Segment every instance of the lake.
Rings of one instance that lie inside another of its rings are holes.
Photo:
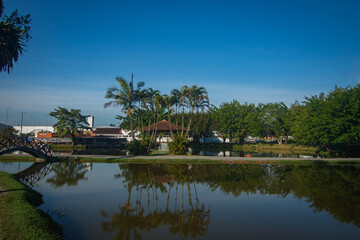
[[[244,164],[135,164],[89,163],[12,163],[0,162],[0,170],[19,174],[21,181],[42,194],[44,202],[40,208],[51,215],[55,221],[63,226],[66,239],[228,239],[360,239],[360,167],[356,165],[329,165],[325,164],[299,165]]]

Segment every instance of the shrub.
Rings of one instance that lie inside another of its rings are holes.
[[[143,141],[135,140],[127,144],[127,148],[128,152],[132,155],[147,155],[148,153],[148,144],[146,144],[146,141]]]
[[[173,142],[169,143],[169,151],[171,154],[178,155],[183,155],[186,153],[188,145],[188,143],[187,139],[183,136],[179,134],[173,138]]]

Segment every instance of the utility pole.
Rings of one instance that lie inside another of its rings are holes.
[[[22,136],[22,132],[23,120],[23,116],[25,112],[21,112],[21,127],[20,136]]]
[[[47,132],[48,119],[47,118],[48,115],[44,115],[46,116],[46,130],[45,131]]]
[[[6,125],[8,125],[8,113],[9,109],[6,109]]]

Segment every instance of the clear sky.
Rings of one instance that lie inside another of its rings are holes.
[[[330,91],[335,86],[352,86],[360,83],[360,1],[303,0],[271,1],[267,0],[235,1],[221,0],[217,1],[121,0],[66,0],[60,1],[38,0],[4,0],[5,15],[16,9],[22,14],[31,14],[32,21],[31,30],[32,37],[19,61],[10,73],[0,72],[0,122],[5,122],[6,109],[9,109],[9,123],[15,125],[20,124],[21,112],[25,112],[23,125],[39,125],[52,124],[56,121],[46,115],[57,106],[80,109],[83,114],[95,115],[95,125],[119,124],[114,115],[121,113],[120,108],[103,109],[105,90],[116,83],[114,77],[121,76],[129,80],[133,71],[135,81],[144,81],[147,86],[167,94],[174,88],[195,84],[208,90],[211,103],[217,106],[223,102],[237,99],[242,103],[277,102],[282,101],[289,105],[296,100],[303,101],[304,97]]]

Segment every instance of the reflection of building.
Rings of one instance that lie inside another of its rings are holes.
[[[85,168],[87,171],[91,171],[92,169],[92,163],[85,163],[86,168],[85,166]]]

